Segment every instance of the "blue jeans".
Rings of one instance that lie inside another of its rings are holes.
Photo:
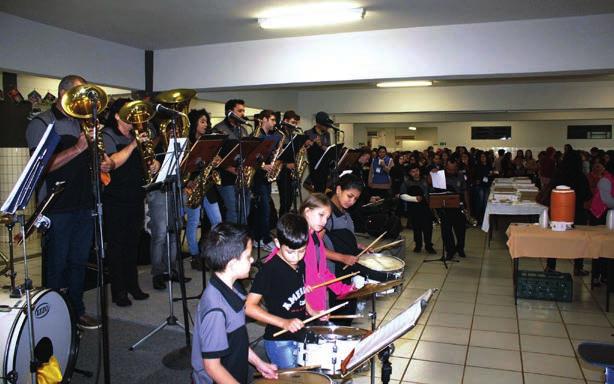
[[[174,226],[173,217],[173,208],[172,193],[168,193],[158,190],[148,192],[147,197],[149,222],[148,225],[151,235],[150,246],[151,274],[155,276],[160,275],[167,272],[168,268],[167,249],[167,229]],[[175,233],[170,233],[170,253],[171,269],[175,269],[177,250]],[[167,213],[167,203],[168,205],[168,216]]]
[[[43,238],[42,247],[45,264],[45,282],[47,287],[55,290],[67,289],[69,300],[78,317],[86,313],[83,300],[86,266],[93,243],[94,221],[91,210],[84,209],[65,213],[52,213],[47,215],[51,221],[51,226]]]
[[[186,235],[189,251],[191,255],[198,255],[199,251],[198,242],[196,238],[196,233],[200,220],[201,207],[204,210],[212,227],[222,222],[222,219],[218,203],[210,203],[206,197],[204,197],[201,206],[194,208],[185,207],[187,215],[186,231]]]
[[[297,366],[297,360],[298,356],[299,344],[297,341],[290,340],[278,341],[264,340],[264,344],[265,350],[270,361],[277,366],[278,369],[293,368]]]
[[[254,234],[255,240],[261,240],[265,243],[270,243],[272,239],[269,228],[270,218],[270,207],[269,202],[271,195],[271,183],[256,183],[253,188],[254,196],[258,205],[256,221],[256,226],[254,229]]]
[[[233,185],[228,185],[217,188],[223,200],[226,209],[224,221],[237,224],[239,219],[237,207],[238,207],[238,189]],[[249,216],[250,202],[251,200],[249,191],[247,189],[245,192],[245,206],[246,216]],[[247,217],[243,217],[242,224],[247,224]]]

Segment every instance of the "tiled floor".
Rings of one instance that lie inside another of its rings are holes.
[[[601,370],[592,367],[580,360],[575,351],[578,344],[584,340],[594,340],[614,343],[614,315],[603,311],[605,296],[603,287],[590,292],[589,279],[574,278],[574,301],[569,303],[523,300],[514,305],[511,261],[502,237],[494,239],[490,248],[486,247],[484,233],[472,229],[467,232],[467,258],[451,265],[447,271],[441,263],[422,263],[425,255],[412,253],[410,240],[406,255],[407,269],[405,274],[406,288],[400,295],[380,299],[378,303],[378,315],[383,322],[389,321],[427,288],[439,288],[416,328],[396,343],[393,366],[393,378],[404,383],[526,383],[596,383],[603,379]],[[541,270],[543,260],[521,260],[520,269]],[[571,263],[559,262],[559,271],[570,272]],[[367,377],[362,375],[357,382],[368,382]],[[585,266],[590,269],[590,261]]]
[[[377,299],[378,324],[388,322],[406,308],[428,288],[440,288],[433,297],[416,327],[397,341],[391,362],[393,367],[391,383],[451,384],[456,383],[499,383],[552,384],[596,383],[603,379],[601,371],[581,361],[574,351],[582,340],[614,342],[614,312],[604,313],[604,287],[590,291],[587,279],[574,278],[574,301],[569,303],[523,300],[514,305],[512,283],[512,264],[502,237],[494,238],[490,248],[486,247],[484,234],[476,228],[467,232],[467,257],[446,270],[441,263],[423,263],[425,255],[411,252],[411,232],[403,232],[407,239],[405,283],[402,293]],[[159,292],[152,289],[147,266],[140,270],[141,287],[153,296],[145,302],[137,302],[129,309],[109,306],[109,317],[156,324],[166,308],[166,291]],[[200,278],[186,265],[188,271],[195,279],[187,287],[190,294],[200,292]],[[542,269],[543,260],[521,260],[521,269]],[[40,277],[40,258],[32,260],[31,269],[35,286]],[[255,322],[248,325],[251,340],[262,334],[262,327]],[[354,383],[369,383],[368,373],[363,373],[354,377]],[[571,263],[559,262],[559,270],[569,272],[572,268]],[[361,319],[354,325],[369,329],[368,319]],[[95,299],[92,292],[87,292],[86,304],[92,306]],[[435,228],[436,248],[440,250],[439,228]],[[159,308],[159,316],[151,316],[152,308]],[[380,377],[379,368],[375,376]]]

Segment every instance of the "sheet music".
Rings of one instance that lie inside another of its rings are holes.
[[[156,179],[155,183],[164,182],[168,176],[173,176],[176,168],[173,148],[175,144],[175,138],[171,138],[169,144],[166,154],[159,172]],[[185,149],[187,144],[187,138],[178,138],[177,142],[180,148],[179,161],[180,164],[185,153]]]
[[[53,153],[60,137],[52,130],[55,122],[51,122],[47,127],[40,141],[14,186],[11,192],[0,209],[1,213],[14,214],[17,210],[25,208],[25,206],[35,188],[37,182],[45,167],[46,163]],[[50,139],[52,132],[54,137]]]
[[[432,184],[434,188],[443,189],[447,189],[446,183],[445,170],[441,170],[435,173],[430,173],[432,181]]]
[[[322,161],[326,156],[328,152],[334,150],[335,146],[336,145],[332,145],[328,147],[327,148],[323,154],[318,161],[314,168],[315,169],[319,169],[319,167]],[[341,151],[341,148],[340,149]]]
[[[400,314],[394,319],[378,329],[357,344],[354,350],[354,353],[347,366],[348,373],[349,372],[361,365],[378,352],[393,342],[414,327],[423,311],[423,304],[426,305],[430,299],[433,293],[433,289],[429,289],[417,299],[414,302],[409,308]]]

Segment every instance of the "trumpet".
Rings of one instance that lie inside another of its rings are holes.
[[[155,159],[155,152],[152,140],[152,133],[147,127],[148,122],[154,117],[155,111],[150,103],[143,101],[133,101],[127,103],[119,110],[118,114],[121,120],[132,125],[138,145],[137,147],[141,155],[142,163],[147,184],[151,182],[154,176],[149,168]],[[142,141],[141,136],[143,132],[148,134],[148,140]]]
[[[63,110],[70,116],[76,119],[80,120],[80,126],[86,137],[91,148],[99,157],[101,162],[104,161],[105,151],[102,132],[99,131],[96,137],[96,142],[92,143],[92,132],[98,125],[98,118],[94,119],[94,107],[99,114],[107,107],[108,101],[108,97],[102,88],[92,84],[83,84],[74,87],[69,90],[62,96],[61,103]],[[101,171],[100,176],[100,180],[104,185],[108,185],[112,179],[109,173]]]

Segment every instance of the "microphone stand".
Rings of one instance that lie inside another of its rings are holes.
[[[94,251],[96,255],[96,261],[98,272],[98,296],[101,325],[102,339],[102,355],[104,379],[104,384],[110,384],[110,369],[109,346],[108,319],[107,294],[104,279],[103,261],[106,257],[103,230],[103,207],[101,199],[101,190],[99,178],[100,172],[100,157],[96,152],[97,150],[96,145],[100,132],[97,121],[97,98],[95,94],[88,95],[93,102],[92,116],[94,136],[91,144],[92,148],[92,174],[91,176],[94,189],[95,203],[95,208],[93,215],[96,219],[95,224],[94,247]]]

